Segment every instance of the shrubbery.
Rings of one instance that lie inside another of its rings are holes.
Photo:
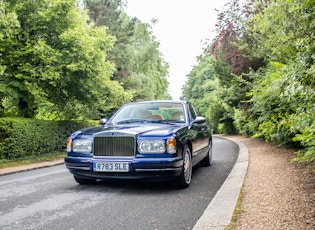
[[[50,155],[56,153],[61,153],[66,151],[66,140],[69,135],[76,130],[95,125],[95,123],[86,121],[52,121],[18,118],[0,118],[0,162],[33,158],[44,155]]]
[[[199,111],[204,114],[211,121],[215,132],[226,133],[238,133],[249,136],[260,137],[278,145],[299,148],[300,150],[294,160],[304,162],[315,162],[315,45],[314,41],[315,19],[315,2],[311,0],[283,0],[259,1],[248,1],[230,0],[225,9],[218,14],[217,36],[205,49],[197,64],[188,76],[188,81],[183,88],[186,98],[194,103]],[[209,105],[207,110],[204,105]]]

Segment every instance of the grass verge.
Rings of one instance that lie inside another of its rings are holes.
[[[60,153],[58,154],[48,155],[40,156],[36,158],[27,159],[23,160],[14,161],[2,162],[0,164],[0,169],[8,168],[12,167],[16,167],[25,165],[29,165],[35,163],[45,162],[48,161],[52,161],[60,159],[62,159],[67,155],[64,153]]]
[[[225,228],[224,230],[232,230],[236,225],[238,218],[240,215],[242,211],[241,207],[242,205],[242,200],[243,196],[242,195],[242,191],[241,191],[238,198],[236,206],[234,210],[230,224],[226,227]]]

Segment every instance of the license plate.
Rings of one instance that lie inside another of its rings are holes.
[[[129,170],[129,164],[125,162],[94,162],[93,165],[93,169],[94,171],[105,172],[128,172]]]

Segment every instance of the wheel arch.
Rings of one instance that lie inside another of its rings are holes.
[[[189,147],[191,155],[193,153],[192,144],[192,143],[189,139],[186,143],[187,146]]]

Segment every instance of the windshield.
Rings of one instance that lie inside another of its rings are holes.
[[[137,103],[125,105],[110,121],[115,124],[120,123],[128,123],[148,121],[155,122],[176,122],[185,123],[186,121],[183,105],[181,103],[169,102],[152,102],[148,103]]]

